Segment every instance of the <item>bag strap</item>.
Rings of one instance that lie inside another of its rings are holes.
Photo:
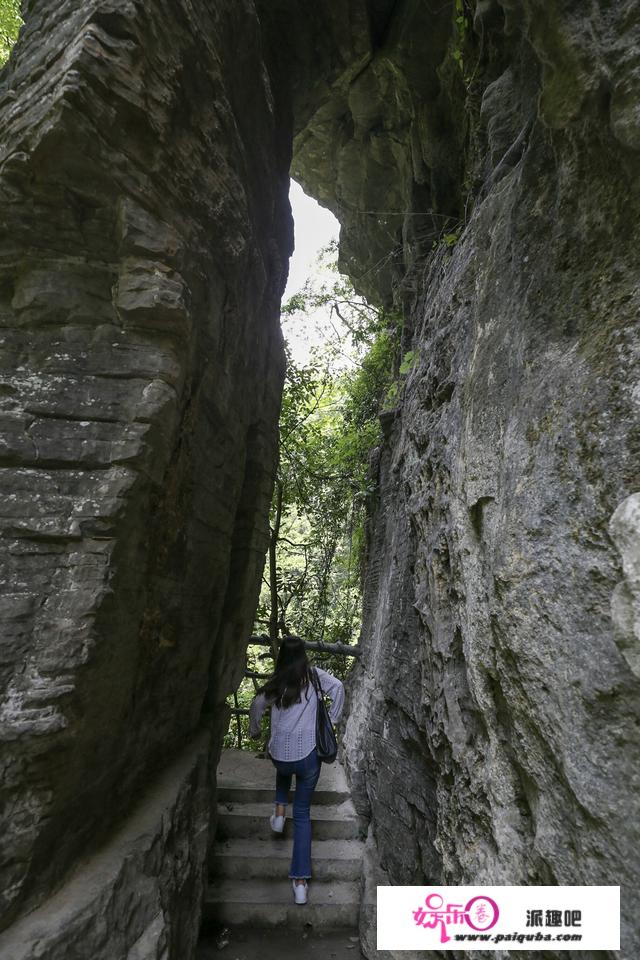
[[[323,697],[322,689],[319,685],[319,678],[316,670],[312,666],[310,673],[312,681],[314,688],[320,699],[324,698]]]
[[[333,722],[329,716],[329,712],[323,697],[323,692],[321,686],[319,688],[315,685],[317,681],[319,685],[319,676],[313,667],[311,671],[312,681],[318,695],[318,699],[323,706],[326,719],[330,725],[333,732],[334,729]]]

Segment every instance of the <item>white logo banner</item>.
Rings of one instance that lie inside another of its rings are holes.
[[[620,886],[377,886],[377,950],[548,950],[620,950]]]

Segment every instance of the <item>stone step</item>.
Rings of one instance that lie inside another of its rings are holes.
[[[293,843],[292,839],[283,838],[262,840],[238,838],[215,841],[210,862],[210,874],[212,878],[281,878],[287,876],[291,860]],[[361,840],[314,840],[312,847],[312,872],[315,879],[344,881],[359,880],[361,873],[364,844]]]
[[[256,803],[274,801],[276,772],[273,762],[262,754],[235,748],[227,748],[222,751],[216,775],[219,801],[251,802]],[[338,804],[350,796],[349,788],[344,769],[338,760],[331,764],[322,764],[319,778],[313,797],[313,804]],[[290,793],[290,802],[293,802],[294,789]],[[292,781],[292,788],[295,787],[295,775]]]
[[[206,924],[222,923],[227,925],[272,927],[283,925],[294,928],[301,928],[310,923],[316,929],[329,929],[351,927],[357,931],[360,895],[360,885],[358,881],[345,882],[309,880],[308,902],[303,905],[295,904],[291,879],[254,879],[243,881],[220,878],[209,884],[205,899],[203,919]]]
[[[243,783],[219,785],[217,798],[220,803],[230,802],[275,803],[275,778],[274,783],[268,786],[249,786]],[[318,786],[313,793],[313,804],[338,804],[350,797],[349,791],[332,788],[324,789]],[[292,807],[295,792],[295,775],[289,796],[289,815]]]
[[[205,928],[197,948],[196,960],[220,960],[221,956],[233,960],[281,960],[292,957],[301,960],[365,960],[365,955],[361,952],[359,937],[352,927],[327,930],[310,927],[239,927],[228,925],[220,927],[216,925]]]
[[[238,803],[227,802],[218,804],[217,839],[244,838],[268,839],[274,837],[269,824],[269,818],[273,811],[273,803]],[[335,839],[361,839],[362,828],[351,799],[347,799],[338,804],[319,804],[311,807],[312,836],[314,840]],[[292,837],[293,824],[289,813],[285,822],[284,835],[274,838],[283,840]]]

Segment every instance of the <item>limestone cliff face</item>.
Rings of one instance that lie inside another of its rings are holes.
[[[640,212],[638,114],[637,10],[629,3],[602,10],[559,4],[478,3],[460,80],[451,72],[451,47],[431,46],[435,60],[420,56],[407,4],[389,28],[387,46],[336,96],[352,115],[339,123],[357,139],[327,162],[339,166],[347,152],[359,159],[346,180],[339,177],[332,204],[345,214],[347,249],[362,263],[366,286],[386,298],[390,280],[407,309],[405,344],[417,353],[397,411],[386,419],[386,439],[372,466],[379,485],[372,507],[362,656],[351,676],[345,754],[361,811],[371,816],[382,864],[393,882],[622,884],[624,957],[638,953],[632,902],[638,878],[638,831],[637,763],[639,694],[637,612],[638,486],[640,455],[638,392],[638,225]],[[383,270],[376,270],[381,247],[370,248],[363,215],[350,212],[350,201],[368,186],[367,209],[408,212]],[[410,200],[418,193],[460,239],[422,251],[410,225],[425,208]],[[450,104],[442,138],[425,119]],[[314,134],[313,123],[302,139],[299,162],[305,170]],[[363,120],[358,88],[374,91]],[[402,112],[388,91],[409,90]],[[408,81],[416,70],[422,77],[427,94]],[[397,86],[382,86],[381,77],[399,74]],[[441,173],[445,155],[454,185]],[[404,176],[389,178],[393,164]]]
[[[186,777],[170,843],[158,819],[156,847],[171,859],[171,842],[187,851],[180,869],[151,881],[154,861],[140,857],[124,873],[119,889],[143,898],[120,941],[84,940],[84,950],[113,959],[140,937],[149,954],[189,957],[197,933],[215,761],[227,717],[223,701],[240,679],[265,550],[283,366],[278,310],[291,243],[288,179],[290,139],[276,117],[255,14],[249,3],[192,4],[37,0],[1,84],[0,193],[3,216],[0,261],[0,310],[2,337],[0,486],[2,491],[2,644],[0,714],[3,820],[0,832],[0,928],[55,891],[75,864],[102,846],[173,759],[190,746],[203,721],[209,735],[195,782]],[[115,932],[118,908],[92,907]]]
[[[2,960],[32,957],[35,923],[43,958],[91,944],[93,960],[191,957],[204,878],[207,828],[215,791],[213,769],[227,717],[223,699],[239,682],[264,552],[283,364],[277,312],[292,237],[286,194],[289,169],[342,220],[342,264],[365,294],[404,310],[403,348],[416,356],[371,467],[378,482],[371,510],[362,657],[350,677],[344,752],[359,811],[369,817],[378,857],[391,882],[623,883],[624,957],[637,955],[631,904],[637,883],[638,623],[638,264],[639,164],[637,8],[631,0],[602,5],[540,0],[465,0],[466,25],[441,1],[328,0],[310,5],[283,0],[61,0],[32,0],[24,32],[0,81],[0,198],[5,221],[0,248],[2,564],[0,919]],[[96,893],[71,917],[53,895],[80,863]],[[124,896],[140,896],[127,929],[118,928]],[[87,940],[86,917],[103,918],[95,940]]]

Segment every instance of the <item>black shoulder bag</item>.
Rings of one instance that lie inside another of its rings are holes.
[[[335,761],[338,749],[336,735],[325,704],[321,687],[319,685],[319,678],[313,667],[310,672],[313,685],[318,695],[316,726],[316,744],[318,757],[322,762],[331,763]]]

